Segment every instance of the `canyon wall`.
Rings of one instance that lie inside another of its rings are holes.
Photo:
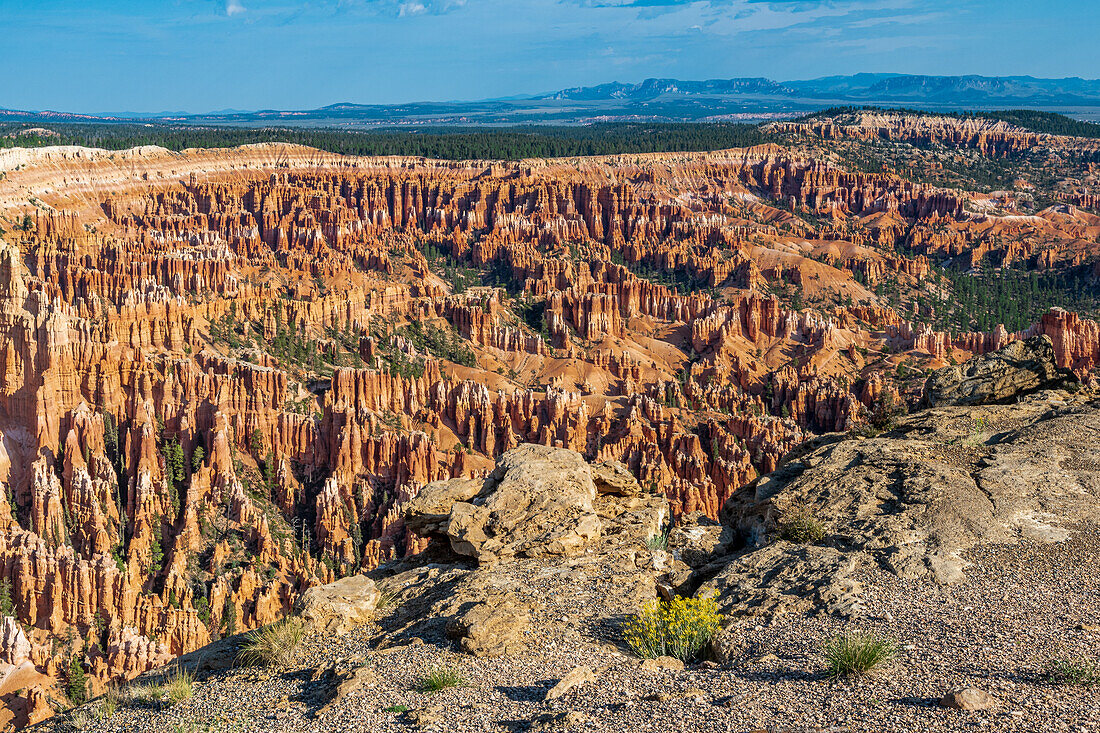
[[[27,659],[58,679],[75,657],[98,683],[134,675],[224,635],[270,623],[287,612],[305,587],[426,548],[426,541],[405,529],[401,509],[428,481],[485,474],[502,453],[524,442],[572,448],[592,460],[619,459],[646,485],[666,492],[675,516],[696,511],[715,517],[732,492],[766,472],[809,436],[860,425],[875,405],[914,393],[923,371],[1041,331],[1052,337],[1060,363],[1088,378],[1100,355],[1097,323],[1055,310],[1026,332],[948,333],[904,319],[871,289],[886,281],[919,291],[933,271],[929,257],[971,246],[981,226],[965,209],[966,193],[933,189],[883,174],[853,172],[774,146],[732,151],[506,163],[347,158],[290,146],[266,145],[223,151],[0,150],[0,213],[8,223],[0,253],[0,571],[16,632],[2,636],[5,659]],[[1047,228],[1072,242],[1073,226]]]

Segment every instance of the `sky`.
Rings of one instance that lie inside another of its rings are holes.
[[[538,93],[611,81],[635,82],[651,76],[692,79],[762,76],[781,81],[862,72],[1100,77],[1100,13],[1095,0],[747,0],[0,0],[0,108],[94,113],[284,109],[308,109],[339,102],[390,103],[479,99]]]

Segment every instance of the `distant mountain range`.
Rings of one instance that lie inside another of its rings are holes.
[[[613,82],[591,87],[575,87],[533,99],[545,99],[583,101],[608,100],[629,100],[638,101],[655,99],[663,95],[720,95],[724,96],[739,95],[774,95],[781,96],[794,94],[794,90],[790,87],[766,78],[750,78],[716,79],[701,81],[690,81],[651,78],[636,84]]]
[[[1100,106],[1100,80],[1089,80],[1078,78],[1046,79],[1023,76],[1006,77],[859,74],[851,76],[828,77],[804,82],[784,82],[794,93],[812,97],[834,97],[852,101],[906,102],[968,106],[1011,105],[1032,107],[1054,105]]]
[[[1100,105],[1100,80],[1087,80],[1079,78],[1045,79],[1030,77],[928,76],[889,74],[859,74],[847,76],[826,77],[807,81],[778,82],[765,78],[744,78],[691,81],[652,78],[636,84],[614,82],[591,87],[578,87],[534,98],[577,101],[620,100],[640,101],[656,99],[664,95],[695,96],[703,95],[718,96],[762,95],[827,99],[837,101],[913,102],[958,105],[1015,104],[1038,105]]]
[[[1074,78],[1048,79],[1030,77],[936,76],[867,73],[810,80],[777,82],[766,78],[739,78],[696,81],[651,78],[636,84],[615,82],[523,97],[465,102],[425,102],[394,105],[365,105],[346,102],[311,110],[225,111],[198,115],[180,114],[100,116],[47,111],[38,112],[0,110],[0,120],[40,123],[67,122],[210,124],[250,127],[263,126],[330,127],[353,129],[487,125],[582,124],[599,121],[733,121],[789,117],[836,105],[877,105],[917,107],[934,111],[1022,108],[1067,112],[1086,119],[1100,119],[1100,81]]]

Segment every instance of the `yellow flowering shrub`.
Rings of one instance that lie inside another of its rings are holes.
[[[687,662],[696,657],[717,632],[722,620],[715,598],[691,598],[677,597],[668,602],[655,600],[647,603],[639,613],[632,616],[627,620],[623,632],[624,640],[634,653],[643,658],[654,658],[660,656],[671,656]]]

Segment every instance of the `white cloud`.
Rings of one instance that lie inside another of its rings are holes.
[[[409,17],[426,15],[437,16],[459,11],[467,8],[468,0],[310,0],[309,4],[298,0],[292,1],[307,5],[314,10],[333,10],[339,12],[345,12],[362,17],[383,16]],[[482,7],[489,0],[481,0]],[[539,0],[522,0],[526,3]],[[556,3],[560,0],[549,0]]]
[[[241,4],[240,0],[227,0],[226,7],[226,15],[230,17],[244,13],[247,9]]]

